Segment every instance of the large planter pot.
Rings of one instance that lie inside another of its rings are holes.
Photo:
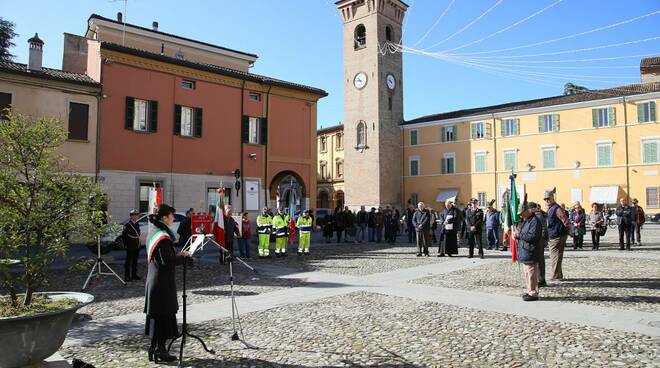
[[[19,367],[40,362],[57,352],[63,343],[69,330],[75,312],[80,308],[92,302],[94,298],[91,294],[72,292],[51,292],[38,294],[47,295],[53,299],[62,298],[73,298],[81,303],[67,309],[51,312],[22,317],[0,318],[0,368],[10,368]]]

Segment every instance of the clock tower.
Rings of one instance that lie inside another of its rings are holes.
[[[389,205],[401,206],[402,161],[401,156],[401,132],[399,124],[403,119],[402,66],[402,54],[393,47],[402,40],[402,24],[408,5],[399,0],[340,0],[335,3],[343,20],[344,56],[344,177],[346,205],[354,209],[364,204],[367,208]]]

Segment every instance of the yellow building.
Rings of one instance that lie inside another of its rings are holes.
[[[480,205],[485,206],[489,200],[496,199],[501,204],[501,195],[509,184],[509,177],[512,171],[517,174],[516,183],[520,192],[527,193],[530,201],[542,202],[544,189],[557,188],[557,201],[569,205],[578,200],[587,205],[593,202],[612,204],[622,197],[638,198],[640,205],[650,209],[660,209],[660,128],[657,106],[660,101],[660,83],[655,82],[580,93],[463,110],[423,117],[402,123],[402,150],[402,203],[423,201],[437,208],[442,207],[445,199],[456,196],[456,203],[465,203],[472,197],[479,199]]]
[[[317,155],[318,159],[317,174],[317,203],[316,208],[329,208],[333,209],[339,206],[343,207],[345,202],[344,191],[344,142],[343,138],[344,130],[344,126],[341,124],[317,130]]]

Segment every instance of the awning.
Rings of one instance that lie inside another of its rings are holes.
[[[604,186],[600,187],[592,187],[590,194],[590,203],[609,204],[616,204],[618,195],[619,187],[617,186]]]
[[[445,203],[448,199],[454,202],[456,201],[456,197],[459,191],[455,190],[449,190],[447,191],[440,191],[436,198],[436,202],[441,203]]]

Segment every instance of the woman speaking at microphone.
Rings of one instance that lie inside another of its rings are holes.
[[[175,209],[169,205],[161,204],[156,215],[150,215],[150,222],[157,228],[150,236],[147,245],[148,269],[145,290],[146,298],[144,311],[147,315],[146,320],[145,334],[151,337],[151,344],[148,351],[149,360],[157,363],[161,361],[166,362],[175,361],[176,357],[168,354],[165,346],[166,340],[178,337],[178,329],[176,315],[178,308],[177,294],[175,280],[175,266],[190,260],[190,253],[183,251],[176,255],[174,244],[176,237],[171,229],[173,225]]]

